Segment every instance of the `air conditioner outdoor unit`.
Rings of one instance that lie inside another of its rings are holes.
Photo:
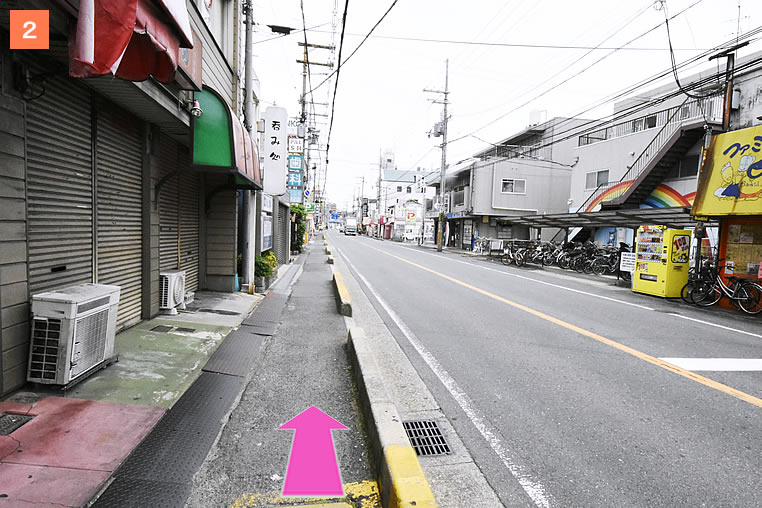
[[[116,323],[120,291],[120,286],[92,284],[82,284],[32,296],[33,318],[27,380],[36,383],[67,385],[78,378],[84,378],[113,357]]]
[[[168,270],[160,273],[160,309],[169,310],[172,315],[177,314],[177,308],[185,310],[185,282],[186,272],[183,270]]]

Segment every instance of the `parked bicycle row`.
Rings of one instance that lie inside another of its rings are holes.
[[[532,264],[543,266],[549,266],[553,265],[583,273],[600,275],[607,274],[615,274],[619,271],[620,253],[632,251],[629,245],[621,243],[619,248],[612,246],[599,246],[590,241],[582,243],[578,242],[568,242],[561,244],[553,242],[518,240],[497,240],[486,238],[478,241],[475,245],[474,252],[492,255],[497,254],[503,264],[521,266]],[[630,280],[631,272],[619,272],[620,277],[626,280]]]
[[[726,298],[735,306],[746,313],[755,314],[762,312],[762,286],[751,280],[733,276],[727,277],[727,283],[721,275],[723,265],[714,263],[708,259],[702,262],[701,267],[698,273],[692,270],[688,281],[682,289],[681,297],[685,302],[703,307],[707,307],[717,304],[721,299]]]

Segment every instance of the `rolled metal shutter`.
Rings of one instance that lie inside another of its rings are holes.
[[[117,320],[117,330],[139,322],[141,317],[142,277],[142,150],[141,127],[139,120],[123,110],[99,103],[98,112],[96,151],[97,173],[97,245],[98,283],[118,285],[121,289]]]
[[[179,237],[180,269],[186,271],[185,287],[189,292],[198,290],[199,266],[199,243],[200,213],[199,208],[200,174],[187,171],[189,164],[189,158],[187,148],[180,146],[179,151],[179,165],[180,169],[179,180]]]
[[[179,238],[179,231],[178,227],[179,213],[178,200],[179,196],[178,181],[178,147],[176,142],[164,134],[160,135],[158,164],[159,168],[159,180],[164,180],[158,196],[159,206],[160,238],[160,271],[179,269],[179,252],[178,248]]]
[[[45,93],[37,99],[27,102],[26,111],[27,158],[29,288],[31,295],[58,287],[93,281],[93,235],[91,121],[90,93],[73,81],[51,76],[46,80]]]
[[[277,232],[277,249],[276,256],[280,264],[281,263],[287,263],[289,259],[289,243],[290,221],[290,207],[278,203],[279,208]]]

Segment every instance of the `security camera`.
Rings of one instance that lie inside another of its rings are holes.
[[[191,107],[190,112],[193,117],[198,118],[202,116],[203,115],[203,111],[201,108],[198,100],[194,100]]]

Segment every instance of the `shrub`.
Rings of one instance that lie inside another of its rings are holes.
[[[303,252],[304,248],[304,237],[307,230],[306,219],[306,212],[303,205],[293,204],[295,205],[291,205],[291,213],[295,215],[296,229],[296,233],[295,238],[292,239],[292,244],[298,252]]]
[[[278,262],[276,256],[272,250],[269,250],[263,253],[262,252],[262,256],[265,260],[271,267],[273,271],[277,270]]]
[[[269,262],[262,256],[255,256],[255,277],[267,277],[272,275],[273,270]]]

